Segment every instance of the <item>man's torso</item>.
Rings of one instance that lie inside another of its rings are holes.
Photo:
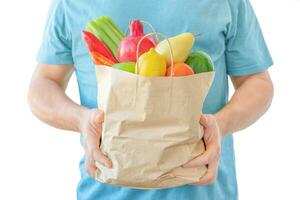
[[[174,0],[163,0],[159,1],[149,0],[95,0],[76,1],[67,0],[63,1],[67,27],[72,37],[72,53],[80,94],[81,103],[85,106],[91,108],[97,107],[97,89],[94,66],[90,57],[87,49],[81,37],[81,31],[84,30],[86,25],[89,20],[105,15],[110,16],[125,33],[128,28],[128,24],[131,19],[141,19],[149,22],[155,27],[156,31],[163,33],[170,37],[185,32],[198,32],[201,34],[196,40],[193,50],[202,50],[211,55],[215,65],[216,76],[211,89],[205,101],[203,111],[205,113],[215,113],[227,103],[228,95],[228,84],[225,55],[226,42],[225,37],[227,29],[231,19],[229,6],[226,0],[205,0],[201,1],[193,0],[182,1]],[[220,162],[219,173],[217,182],[213,185],[203,187],[188,185],[171,189],[155,190],[138,190],[98,183],[89,177],[85,171],[83,161],[80,162],[80,166],[82,178],[78,186],[78,199],[109,199],[114,200],[133,199],[176,199],[181,200],[186,199],[190,200],[197,199],[205,200],[210,199],[222,200],[220,199],[233,200],[237,198],[237,188],[236,183],[233,145],[231,136],[224,138],[222,146],[222,157]],[[145,31],[150,31],[146,27]]]

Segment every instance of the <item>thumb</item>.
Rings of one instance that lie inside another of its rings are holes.
[[[211,126],[211,119],[209,115],[202,114],[200,118],[200,121],[199,121],[202,126],[207,127]]]
[[[97,113],[95,118],[95,122],[98,124],[99,124],[103,123],[104,119],[104,112],[100,111],[102,110],[97,110]]]

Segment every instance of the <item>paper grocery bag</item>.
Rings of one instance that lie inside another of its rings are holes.
[[[194,168],[182,168],[181,165],[201,154],[205,151],[205,146],[202,139],[203,133],[203,129],[199,123],[203,103],[210,87],[214,76],[214,72],[203,73],[182,77],[147,77],[130,73],[109,67],[105,66],[96,66],[96,70],[98,86],[98,106],[105,114],[100,148],[112,161],[113,165],[112,169],[107,168],[100,163],[96,163],[98,170],[95,178],[100,182],[136,188],[149,189],[174,187],[198,181],[206,173],[206,166]]]

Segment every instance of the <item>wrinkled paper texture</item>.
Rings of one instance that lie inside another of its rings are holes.
[[[148,189],[173,187],[187,184],[198,181],[205,173],[207,168],[203,166],[196,168],[182,168],[181,165],[201,154],[205,151],[205,146],[202,139],[204,129],[200,126],[199,121],[203,104],[214,77],[214,72],[201,73],[190,76],[180,77],[146,77],[126,72],[109,67],[103,66],[96,66],[96,71],[98,86],[98,107],[105,112],[102,136],[101,146],[102,151],[112,160],[113,168],[109,169],[99,163],[96,163],[98,170],[95,178],[101,182],[135,188]]]

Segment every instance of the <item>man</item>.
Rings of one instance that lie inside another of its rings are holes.
[[[272,64],[272,60],[264,41],[263,36],[253,10],[248,0],[188,0],[184,1],[174,0],[163,0],[159,1],[149,0],[87,0],[83,1],[61,0],[54,0],[51,7],[42,44],[38,56],[38,65],[33,75],[29,93],[29,103],[34,114],[43,121],[57,128],[83,133],[81,139],[86,155],[80,162],[81,180],[78,186],[77,197],[81,200],[91,199],[128,200],[140,199],[147,200],[151,199],[204,200],[212,199],[221,200],[234,200],[238,198],[232,133],[247,127],[256,121],[270,106],[273,95],[273,85],[267,70]],[[92,178],[96,169],[95,160],[109,167],[113,164],[99,149],[99,143],[101,128],[105,113],[97,109],[97,88],[94,67],[85,45],[81,37],[81,33],[89,20],[104,15],[110,16],[125,32],[131,19],[141,19],[151,22],[157,31],[172,36],[185,32],[201,32],[201,37],[197,39],[194,50],[201,49],[210,54],[214,62],[216,74],[215,79],[204,104],[203,112],[207,113],[201,117],[200,122],[205,128],[204,138],[207,148],[205,153],[189,162],[183,167],[194,167],[199,165],[208,164],[208,173],[198,182],[193,184],[174,188],[158,190],[139,190],[99,183]],[[80,93],[81,105],[78,105],[65,95],[65,90],[73,70],[76,74]],[[228,75],[236,89],[233,96],[228,103]]]

